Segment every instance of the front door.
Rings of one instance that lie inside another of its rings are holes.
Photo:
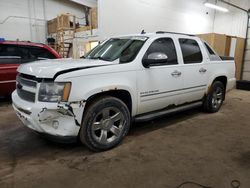
[[[167,55],[167,62],[160,64],[152,65],[148,68],[144,68],[137,72],[138,99],[138,114],[141,114],[153,111],[162,109],[176,105],[180,104],[180,91],[183,85],[182,73],[180,72],[176,50],[176,46],[174,42],[171,38],[158,38],[151,44],[143,58],[145,58],[154,53],[161,53]]]

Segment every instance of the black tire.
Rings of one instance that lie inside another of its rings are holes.
[[[224,101],[225,97],[225,87],[223,83],[219,81],[215,81],[211,86],[211,88],[209,90],[208,94],[204,97],[203,102],[203,108],[206,112],[213,113],[218,112],[220,109]]]
[[[98,98],[95,100],[88,106],[84,115],[80,131],[80,141],[87,146],[90,150],[95,151],[104,151],[112,148],[120,144],[129,131],[131,122],[131,117],[128,108],[124,102],[114,97],[108,96]]]

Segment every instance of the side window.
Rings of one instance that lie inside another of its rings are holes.
[[[20,46],[20,49],[19,47],[21,54],[21,59],[22,63],[26,63],[31,62],[36,60],[36,58],[31,56],[29,48],[25,46]]]
[[[179,39],[179,41],[181,48],[183,56],[184,64],[202,63],[203,57],[200,48],[198,44],[195,40],[189,39]]]
[[[51,53],[47,50],[42,48],[36,47],[24,46],[20,46],[20,48],[22,59],[22,63],[26,63],[38,60],[49,59],[55,59],[56,57]]]
[[[20,54],[18,50],[18,46],[16,45],[12,45],[0,44],[0,55],[1,57],[6,56],[16,56],[20,57]]]
[[[46,49],[38,47],[29,47],[29,49],[31,56],[39,60],[40,58],[40,60],[45,59],[55,59],[56,57],[50,52]]]
[[[172,65],[177,64],[178,64],[177,55],[174,43],[172,39],[170,38],[159,38],[161,39],[157,39],[151,44],[146,53],[144,56],[144,58],[148,57],[150,54],[159,52],[162,53],[166,54],[168,56],[168,60],[166,64]]]
[[[0,64],[19,64],[20,62],[20,57],[21,59],[19,49],[17,45],[1,44],[0,45]]]

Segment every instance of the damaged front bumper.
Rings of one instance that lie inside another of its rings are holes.
[[[12,105],[17,115],[24,125],[25,125],[36,132],[58,137],[76,137],[79,132],[84,108],[85,104],[83,101],[67,103],[53,103],[37,102],[33,103],[25,101],[18,96],[16,90],[12,94],[12,100],[13,104]]]

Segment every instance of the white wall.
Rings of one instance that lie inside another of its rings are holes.
[[[204,6],[204,0],[99,0],[98,2],[100,23],[99,21],[99,31],[101,36],[105,37],[119,34],[138,33],[144,28],[147,32],[153,32],[160,30],[172,31],[196,34],[209,33],[213,32],[236,36],[245,38],[246,36],[247,14],[240,10],[229,6],[225,4],[221,4],[231,11],[227,13],[221,13],[217,11],[214,11]],[[250,8],[250,0],[231,0],[229,1],[246,9]]]
[[[237,36],[239,37],[246,38],[247,25],[248,19],[247,13],[241,10],[225,4],[223,3],[218,3],[220,4],[224,7],[225,7],[230,10],[229,11],[228,13],[218,12],[216,11],[215,17],[214,30],[215,33],[225,34],[233,36]],[[250,8],[250,0],[231,0],[230,2],[234,4],[238,5],[243,8],[246,9]]]
[[[246,37],[246,14],[234,8],[229,7],[230,13],[219,13],[203,6],[204,0],[98,0],[99,22],[99,33],[101,38],[119,34],[138,33],[143,29],[147,32],[154,32],[158,30],[162,30],[189,33],[197,34],[214,32],[243,37]],[[37,21],[20,18],[10,18],[3,24],[1,24],[8,16],[18,16],[29,17],[48,20],[53,18],[63,12],[73,13],[78,17],[84,17],[83,6],[68,0],[0,0],[0,32],[0,36],[10,40],[14,40],[18,38],[21,40],[28,40],[38,42],[45,42],[46,25],[44,21]],[[250,0],[229,0],[233,3],[239,4],[244,8],[250,7]],[[97,0],[89,0],[88,1],[94,2]]]
[[[99,14],[99,31],[101,36],[104,37],[121,34],[135,33],[139,33],[143,28],[147,32],[154,32],[160,30],[189,33],[196,34],[213,32],[214,11],[205,7],[202,0],[98,0]]]
[[[27,40],[35,42],[45,42],[46,38],[46,22],[43,20],[49,20],[56,17],[58,14],[65,13],[70,13],[74,14],[78,17],[85,17],[83,6],[69,1],[70,0],[0,0],[0,37],[3,37],[9,40],[14,40],[18,39],[23,40]],[[9,16],[16,16],[27,17],[34,18],[42,20],[32,20],[21,18],[12,18],[8,19],[5,23],[1,23]]]

